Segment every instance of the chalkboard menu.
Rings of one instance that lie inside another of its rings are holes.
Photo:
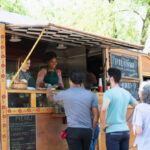
[[[138,67],[138,61],[137,57],[127,56],[120,55],[114,54],[116,55],[112,54],[111,55],[111,67],[117,68],[121,70],[122,74],[122,77],[135,78],[139,78]]]
[[[36,150],[36,116],[34,115],[19,115],[15,116],[9,116],[9,150]]]
[[[121,85],[119,86],[125,89],[130,92],[133,97],[137,100],[139,100],[138,92],[139,84],[138,82],[120,82],[119,84]]]

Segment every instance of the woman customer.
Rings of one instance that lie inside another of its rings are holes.
[[[67,118],[67,122],[68,126],[67,131],[67,140],[69,148],[69,150],[89,150],[90,145],[92,136],[92,126],[94,131],[96,129],[94,128],[97,124],[98,120],[98,113],[97,111],[98,105],[96,96],[90,91],[86,90],[85,89],[81,87],[84,78],[82,73],[77,70],[75,70],[70,73],[69,78],[69,82],[70,88],[66,90],[58,92],[57,94],[53,95],[50,89],[47,92],[47,96],[49,100],[49,101],[53,102],[62,101],[64,104],[65,113]],[[92,125],[91,116],[91,111],[92,109],[93,117],[93,123]]]
[[[136,135],[136,137],[134,145],[135,146],[137,145],[138,150],[150,150],[150,114],[149,116],[150,112],[150,81],[146,81],[141,84],[139,90],[139,96],[142,103],[138,104],[135,109],[134,111],[133,120],[133,130]]]
[[[86,75],[85,76],[84,85],[83,85],[85,89],[90,90],[91,92],[91,88],[95,85],[97,85],[97,81],[95,75],[93,73],[89,72],[88,72],[84,74]],[[100,129],[99,125],[97,122],[97,126],[96,126],[94,131],[93,132],[92,140],[91,141],[90,150],[95,150],[99,135]],[[100,113],[99,108],[97,108],[97,111],[99,115]],[[96,94],[97,98],[98,104],[99,102],[99,98]]]
[[[43,87],[45,86],[45,82],[46,83],[52,86],[57,85],[59,85],[57,86],[61,89],[65,88],[64,87],[62,79],[61,71],[58,69],[56,69],[57,63],[57,57],[56,53],[52,52],[48,52],[50,53],[46,53],[44,59],[45,63],[46,61],[48,66],[46,67],[48,68],[44,68],[39,71],[37,78],[36,84],[36,88]]]

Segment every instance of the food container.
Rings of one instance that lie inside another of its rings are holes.
[[[48,88],[52,88],[52,85],[48,83],[45,83],[45,87]]]
[[[28,84],[27,80],[15,80],[13,84],[12,83],[12,88],[17,89],[27,89]]]

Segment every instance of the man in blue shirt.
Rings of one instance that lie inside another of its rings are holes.
[[[121,78],[121,71],[118,69],[114,68],[110,68],[108,71],[107,82],[110,84],[111,88],[111,89],[106,91],[104,94],[103,98],[103,102],[101,112],[101,117],[102,127],[103,129],[106,133],[106,142],[107,150],[129,150],[129,129],[126,120],[126,115],[127,109],[129,104],[132,104],[134,107],[137,103],[137,102],[132,96],[129,92],[119,86],[119,82]]]
[[[67,132],[67,140],[69,148],[69,150],[89,150],[90,145],[92,136],[92,129],[94,132],[96,125],[97,127],[98,119],[98,106],[97,97],[90,91],[86,90],[83,88],[81,86],[83,82],[84,77],[82,73],[77,70],[75,70],[70,73],[69,78],[69,82],[70,88],[66,90],[58,92],[57,94],[53,95],[52,94],[50,90],[47,92],[47,96],[50,101],[53,102],[61,101],[64,103],[65,115],[66,113],[68,127]],[[93,122],[92,124],[91,117],[91,111],[92,109],[93,117]]]

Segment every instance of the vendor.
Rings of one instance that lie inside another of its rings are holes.
[[[30,95],[27,93],[9,93],[8,96],[8,107],[12,108],[19,107],[30,107]],[[28,89],[29,87],[33,89],[34,87],[35,89],[35,81],[33,77],[31,76],[29,72],[26,71],[28,71],[30,67],[31,61],[29,58],[23,66],[20,72],[18,77],[16,77],[20,80],[26,80],[28,83]],[[19,57],[17,65],[17,68],[18,70],[23,63],[26,57],[24,54],[23,56]]]
[[[33,77],[31,76],[29,72],[26,71],[28,71],[30,67],[31,61],[29,58],[23,66],[19,74],[19,79],[24,79],[28,81],[28,87],[36,88],[35,87],[35,81]],[[26,57],[24,54],[23,56],[21,56],[18,60],[18,68],[22,65]]]
[[[48,68],[44,68],[39,71],[37,78],[36,84],[36,88],[43,87],[45,87],[45,83],[47,83],[53,86],[55,85],[59,85],[57,86],[62,89],[64,88],[64,85],[62,79],[61,71],[57,69],[56,70],[57,62],[57,58],[56,53],[52,52],[48,52],[50,53],[46,53],[44,59],[45,63],[46,61],[48,66],[46,67]]]

